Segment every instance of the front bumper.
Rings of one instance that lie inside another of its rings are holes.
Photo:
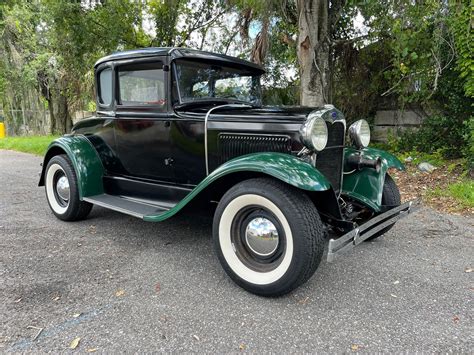
[[[328,262],[332,262],[341,255],[352,249],[373,235],[413,212],[419,208],[420,200],[414,200],[405,203],[399,206],[389,210],[375,217],[340,237],[336,239],[330,239],[327,260]]]

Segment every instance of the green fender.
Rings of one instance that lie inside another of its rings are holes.
[[[56,155],[65,152],[71,161],[76,172],[79,192],[79,196],[81,200],[85,197],[96,195],[104,193],[102,180],[104,173],[104,169],[95,149],[86,137],[82,135],[65,135],[53,141],[49,146],[43,162],[43,166],[40,179],[39,186],[44,186],[45,170],[48,163],[51,158]]]
[[[180,210],[199,193],[214,182],[225,175],[238,172],[256,172],[266,174],[301,189],[309,191],[322,191],[329,190],[331,186],[327,179],[316,169],[309,164],[291,155],[281,153],[268,152],[264,153],[255,153],[237,157],[225,163],[217,168],[198,185],[182,200],[178,204],[168,211],[162,214],[156,215],[148,215],[143,218],[145,221],[158,222],[166,219],[174,215]]]
[[[373,159],[381,158],[382,164],[380,171],[377,173],[375,169],[367,168],[350,172],[344,172],[343,179],[342,193],[351,197],[359,201],[377,212],[381,212],[381,207],[383,188],[386,174],[389,168],[395,168],[399,170],[405,170],[404,166],[397,157],[385,151],[368,147],[361,150],[357,150],[351,147],[345,147],[344,159],[347,160],[349,156],[360,153],[366,158]]]

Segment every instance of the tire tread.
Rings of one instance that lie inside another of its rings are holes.
[[[93,206],[92,204],[85,201],[80,201],[77,184],[77,176],[74,168],[69,158],[66,154],[61,154],[53,157],[49,160],[48,165],[46,171],[47,171],[50,165],[54,163],[59,164],[65,171],[69,178],[70,187],[71,191],[70,200],[67,212],[63,214],[58,214],[53,211],[54,214],[60,219],[66,221],[77,221],[82,220],[86,218],[90,212]]]
[[[265,296],[277,297],[286,294],[306,282],[314,273],[321,262],[326,240],[324,227],[316,208],[313,203],[305,193],[298,189],[272,178],[256,178],[243,181],[230,189],[221,200],[226,206],[227,200],[234,198],[242,194],[248,193],[250,187],[252,191],[257,190],[267,192],[261,194],[268,199],[268,192],[277,193],[280,198],[288,202],[284,209],[279,206],[290,224],[301,226],[300,231],[300,235],[293,234],[293,239],[298,238],[304,238],[308,246],[302,250],[303,255],[294,255],[294,258],[299,259],[300,267],[298,275],[283,285],[265,288],[261,287],[254,287],[234,275],[223,259],[218,251],[218,255],[225,270],[234,281],[242,287],[253,293]],[[216,250],[219,248],[218,241],[218,237],[219,211],[221,203],[220,202],[214,220],[214,239]],[[292,213],[293,220],[291,221],[285,211],[294,211],[297,213]]]

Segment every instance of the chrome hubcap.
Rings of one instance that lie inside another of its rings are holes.
[[[273,223],[269,219],[261,217],[257,217],[250,221],[246,228],[245,235],[245,240],[247,245],[252,252],[260,256],[270,256],[277,250],[279,242],[279,238],[277,229]]]
[[[69,200],[70,196],[70,187],[69,182],[66,176],[62,175],[58,180],[56,184],[56,190],[59,197],[63,200],[67,202]]]

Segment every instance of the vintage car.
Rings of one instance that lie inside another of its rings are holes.
[[[307,281],[319,266],[326,246],[329,262],[365,240],[377,238],[391,228],[396,221],[413,209],[412,202],[401,204],[399,191],[394,181],[387,173],[390,168],[405,169],[395,156],[381,150],[369,148],[370,128],[366,120],[358,120],[347,129],[344,115],[331,105],[320,107],[262,107],[260,78],[265,71],[256,64],[229,56],[182,48],[149,48],[116,53],[99,60],[95,65],[97,112],[95,117],[82,120],[73,126],[72,132],[52,142],[44,159],[39,185],[44,187],[51,211],[61,220],[72,221],[86,218],[94,204],[153,222],[165,221],[192,203],[214,202],[213,237],[216,253],[225,271],[238,285],[255,294],[273,296],[285,294]],[[328,230],[332,236],[328,243]]]

